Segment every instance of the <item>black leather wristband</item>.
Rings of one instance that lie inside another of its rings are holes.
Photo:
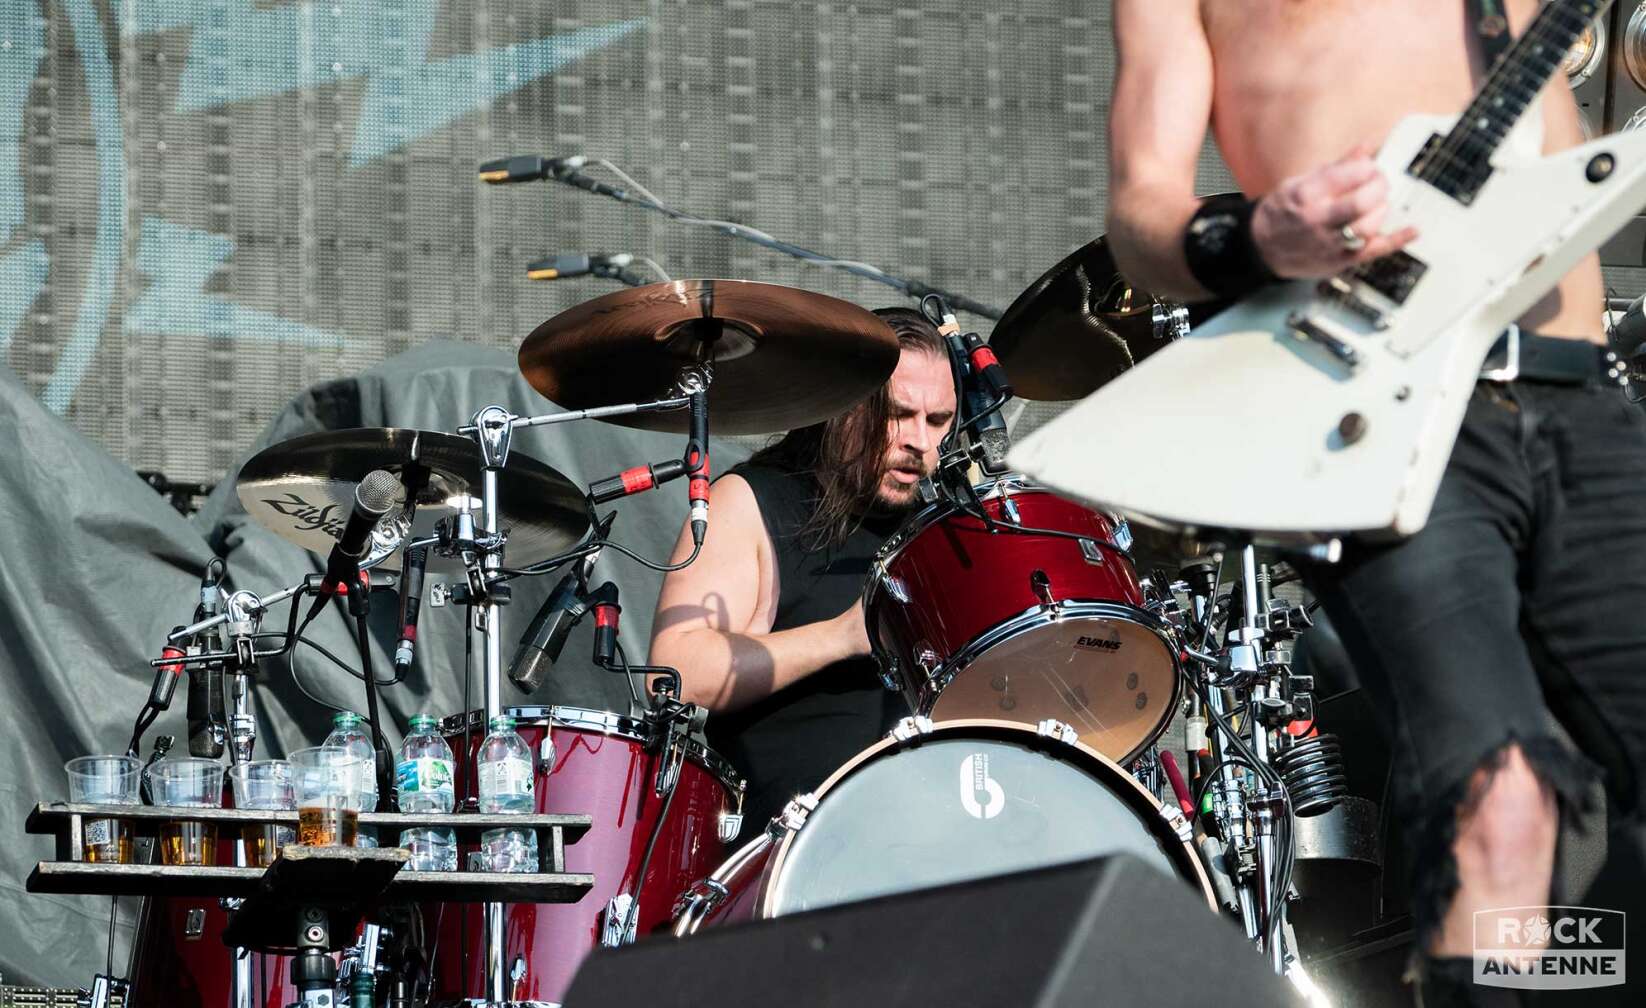
[[[1183,246],[1189,270],[1202,287],[1220,297],[1237,298],[1280,280],[1263,260],[1252,238],[1251,219],[1256,203],[1239,194],[1230,193],[1204,198],[1184,231]]]

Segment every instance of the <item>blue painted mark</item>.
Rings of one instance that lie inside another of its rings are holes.
[[[644,19],[615,22],[527,42],[428,62],[427,56],[440,0],[405,0],[397,5],[375,0],[345,0],[267,5],[256,0],[151,0],[138,4],[123,28],[130,34],[193,27],[188,61],[178,83],[176,111],[198,110],[363,77],[367,79],[350,165],[359,166],[593,52],[610,45],[647,23]]]
[[[157,217],[145,217],[139,231],[135,267],[151,281],[139,299],[126,310],[125,327],[130,332],[284,342],[333,349],[343,345],[341,336],[214,296],[204,289],[215,269],[233,253],[235,243],[227,237],[188,228]]]
[[[36,238],[0,256],[0,365],[4,364],[6,356],[16,332],[43,285],[48,271],[48,258],[44,243]]]
[[[24,221],[25,197],[21,167],[22,133],[30,89],[44,54],[44,24],[35,5],[28,3],[0,3],[0,243],[5,242]],[[12,330],[0,324],[0,339],[8,338]]]
[[[96,145],[98,188],[96,239],[80,306],[70,338],[58,357],[57,366],[42,395],[42,403],[53,412],[64,414],[93,360],[107,317],[120,268],[124,229],[124,170],[123,135],[111,64],[94,0],[63,0],[85,81]]]

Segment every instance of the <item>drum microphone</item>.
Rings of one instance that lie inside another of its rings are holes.
[[[480,180],[489,184],[508,184],[543,180],[547,178],[557,178],[576,171],[589,161],[581,155],[567,157],[551,158],[538,155],[520,155],[481,163],[478,170]]]
[[[427,562],[428,548],[419,546],[407,550],[402,569],[400,618],[401,630],[394,658],[394,679],[403,679],[408,672],[413,662],[422,592]]]
[[[617,280],[629,286],[642,286],[647,282],[644,277],[626,268],[636,258],[630,253],[603,254],[572,253],[542,258],[529,263],[526,270],[528,279],[537,280],[564,279],[588,275]]]
[[[706,388],[699,388],[690,393],[690,434],[684,462],[689,473],[688,492],[690,511],[690,525],[694,548],[701,547],[705,539],[709,515],[710,471],[707,421],[708,405]]]
[[[186,669],[188,680],[186,714],[189,752],[193,756],[212,759],[219,758],[224,750],[223,740],[216,729],[227,722],[222,687],[222,677],[212,665],[190,664]],[[220,581],[222,566],[221,561],[215,559],[208,564],[201,583],[200,598],[193,622],[197,623],[219,615],[221,602]],[[211,649],[217,642],[216,631],[207,631],[204,646]]]
[[[344,527],[328,557],[325,576],[318,589],[321,596],[337,593],[341,588],[357,580],[360,569],[359,565],[368,552],[374,527],[401,499],[402,483],[394,474],[378,468],[366,474],[356,488],[350,513]]]
[[[571,632],[588,610],[590,601],[583,590],[601,550],[597,548],[575,563],[576,567],[562,578],[537,612],[522,638],[507,675],[518,688],[527,693],[533,692],[552,671]],[[614,516],[609,514],[597,532],[602,539],[608,533]]]

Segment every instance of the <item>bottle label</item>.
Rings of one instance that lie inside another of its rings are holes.
[[[106,819],[84,821],[84,842],[89,845],[105,845],[113,842],[114,820]]]
[[[402,761],[396,767],[396,781],[400,795],[446,791],[453,790],[453,769],[451,761],[432,757],[421,757]]]
[[[533,772],[529,761],[511,759],[482,763],[479,767],[479,790],[482,797],[497,797],[527,795],[533,795]]]

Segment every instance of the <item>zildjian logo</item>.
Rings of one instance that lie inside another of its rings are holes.
[[[334,514],[341,509],[335,503],[322,507],[309,503],[294,492],[288,492],[284,499],[263,499],[263,503],[269,506],[279,513],[297,519],[292,529],[303,532],[320,530],[335,539],[341,536],[343,525]]]

